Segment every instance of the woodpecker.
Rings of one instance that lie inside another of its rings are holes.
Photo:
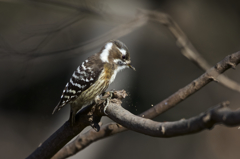
[[[134,70],[136,69],[131,65],[130,55],[128,49],[125,44],[118,40],[109,40],[99,52],[87,58],[74,72],[70,80],[66,85],[64,89],[59,102],[54,109],[52,114],[53,114],[69,103],[71,107],[70,116],[69,120],[73,126],[75,122],[75,116],[78,111],[83,107],[88,105],[100,98],[100,95],[104,93],[108,87],[114,80],[118,72],[126,68],[130,68]]]

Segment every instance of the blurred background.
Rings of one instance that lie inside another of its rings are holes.
[[[39,144],[45,140],[63,124],[69,117],[69,106],[51,116],[53,110],[60,98],[63,88],[70,78],[74,70],[89,56],[99,51],[106,41],[111,39],[100,38],[110,30],[130,21],[136,17],[139,9],[163,12],[169,14],[178,24],[204,58],[213,65],[229,54],[239,51],[240,31],[240,1],[234,0],[223,1],[219,0],[183,0],[179,1],[169,0],[136,0],[128,1],[104,0],[100,1],[94,0],[87,1],[75,0],[66,1],[56,0],[52,1],[40,0],[35,1],[19,0],[0,0],[0,118],[1,127],[0,136],[0,158],[8,159],[17,158],[25,158],[35,150]],[[133,65],[138,70],[135,72],[129,69],[118,74],[116,79],[109,89],[124,89],[130,94],[124,101],[123,106],[134,114],[138,114],[150,108],[200,76],[204,71],[182,55],[180,49],[176,44],[176,40],[167,27],[155,22],[148,21],[145,25],[136,28],[127,34],[117,38],[125,43],[130,51]],[[151,137],[130,131],[124,132],[94,143],[76,155],[71,159],[82,158],[90,159],[99,158],[111,159],[134,158],[143,159],[148,158],[155,159],[159,158],[176,159],[224,159],[228,158],[238,159],[240,155],[240,131],[237,127],[229,128],[218,124],[211,131],[206,130],[197,134],[164,139]],[[232,109],[240,108],[239,93],[214,82],[212,82],[174,108],[154,119],[158,121],[173,121],[194,116],[223,101],[230,100]],[[235,70],[228,70],[224,75],[240,83],[239,67]],[[104,124],[110,121],[107,117],[102,119]]]

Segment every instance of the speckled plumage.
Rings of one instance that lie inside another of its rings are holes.
[[[66,85],[61,97],[60,101],[52,113],[59,110],[67,104],[70,103],[71,107],[70,119],[73,126],[75,119],[75,115],[82,107],[90,104],[100,95],[105,92],[111,82],[113,82],[116,76],[117,72],[123,69],[128,67],[133,68],[130,64],[131,63],[130,58],[129,52],[126,46],[121,42],[117,40],[112,40],[107,42],[100,52],[95,54],[91,56],[82,63],[74,72],[70,80]]]

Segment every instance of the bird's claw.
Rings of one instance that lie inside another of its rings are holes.
[[[104,114],[107,115],[108,115],[106,112],[106,110],[109,104],[110,100],[108,97],[104,102],[103,104],[104,106]]]
[[[103,102],[104,108],[104,114],[107,115],[108,115],[106,112],[106,110],[110,102],[110,98],[111,100],[113,96],[113,94],[115,91],[116,90],[112,90],[108,92],[105,92],[111,94],[107,97],[105,99],[104,104]]]

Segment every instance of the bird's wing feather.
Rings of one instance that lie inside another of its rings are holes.
[[[63,91],[61,98],[58,104],[55,108],[53,112],[60,110],[63,107],[70,102],[76,99],[82,92],[86,90],[93,84],[97,81],[103,69],[103,64],[101,65],[96,66],[95,62],[96,63],[100,61],[96,61],[96,57],[92,56],[91,56],[81,64],[73,74],[69,81],[66,85],[64,90]]]

